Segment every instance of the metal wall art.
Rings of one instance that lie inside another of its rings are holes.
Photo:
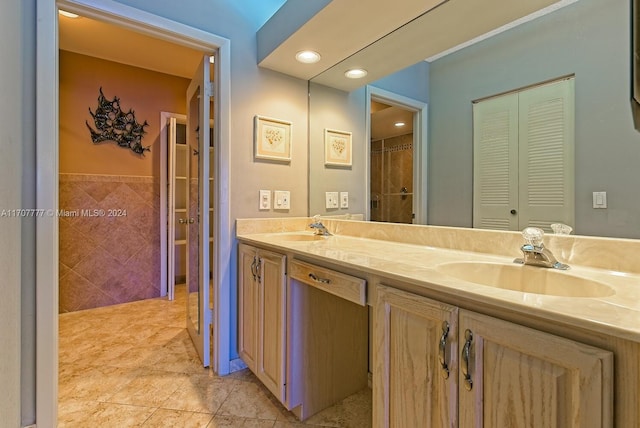
[[[106,141],[112,141],[117,142],[118,146],[131,149],[135,153],[143,155],[145,151],[150,151],[150,146],[144,147],[141,143],[142,137],[146,132],[144,129],[148,124],[146,120],[142,124],[138,123],[135,117],[134,111],[130,109],[127,113],[121,111],[120,100],[117,96],[109,102],[105,97],[100,87],[98,101],[98,106],[94,114],[89,107],[90,114],[94,119],[96,130],[91,127],[87,121],[85,122],[90,132],[93,143],[97,144]]]

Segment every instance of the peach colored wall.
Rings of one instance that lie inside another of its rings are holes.
[[[156,297],[160,295],[161,256],[160,251],[160,112],[165,111],[184,114],[186,110],[186,90],[190,80],[73,53],[60,51],[60,187],[59,208],[69,215],[60,214],[59,268],[60,278],[59,309],[61,313]],[[151,151],[142,156],[113,142],[93,143],[85,120],[95,129],[89,110],[96,111],[100,86],[107,100],[119,97],[122,110],[134,110],[138,122],[148,121],[147,132],[142,140],[143,146],[151,146]]]
[[[159,177],[160,147],[159,131],[160,127],[160,112],[165,111],[184,114],[186,110],[186,90],[189,83],[188,79],[178,77],[65,51],[60,51],[60,69],[59,73],[60,125],[60,173],[69,173],[145,176]],[[95,112],[100,86],[107,99],[111,100],[115,96],[119,97],[121,108],[126,111],[130,109],[134,110],[137,121],[141,123],[146,120],[150,125],[144,128],[147,132],[142,140],[142,146],[151,146],[151,151],[141,156],[128,149],[120,147],[114,142],[93,143],[85,120],[95,129],[89,109]]]

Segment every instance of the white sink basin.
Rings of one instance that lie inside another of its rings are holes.
[[[565,271],[559,271],[554,269],[529,266],[517,264],[506,264],[483,262],[454,262],[437,265],[436,270],[449,276],[465,281],[487,286],[527,293],[555,296],[570,297],[606,297],[615,294],[614,289],[601,282],[577,276]]]

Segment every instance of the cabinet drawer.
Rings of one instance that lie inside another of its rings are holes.
[[[366,280],[342,273],[296,260],[291,262],[290,269],[290,277],[299,281],[355,303],[365,307],[366,303]]]

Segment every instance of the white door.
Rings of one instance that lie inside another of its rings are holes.
[[[190,160],[188,180],[189,192],[189,201],[187,206],[188,222],[188,239],[186,276],[187,284],[187,328],[204,366],[210,366],[210,333],[212,314],[210,307],[210,289],[209,226],[210,148],[210,130],[212,89],[210,56],[205,54],[187,91],[187,143]]]
[[[517,212],[519,208],[518,191],[518,93],[513,93],[481,102],[473,105],[474,174],[474,180],[473,227],[477,228],[507,230],[515,230],[519,228]]]
[[[569,78],[474,103],[473,107],[474,169],[474,187],[473,226],[479,228],[510,230],[521,230],[529,226],[535,226],[551,232],[550,223],[563,223],[574,227],[574,78]]]
[[[519,177],[520,213],[519,218],[520,230],[529,226],[540,227],[551,233],[550,223],[563,223],[575,228],[574,167],[574,79],[572,78],[537,87],[519,94]]]

